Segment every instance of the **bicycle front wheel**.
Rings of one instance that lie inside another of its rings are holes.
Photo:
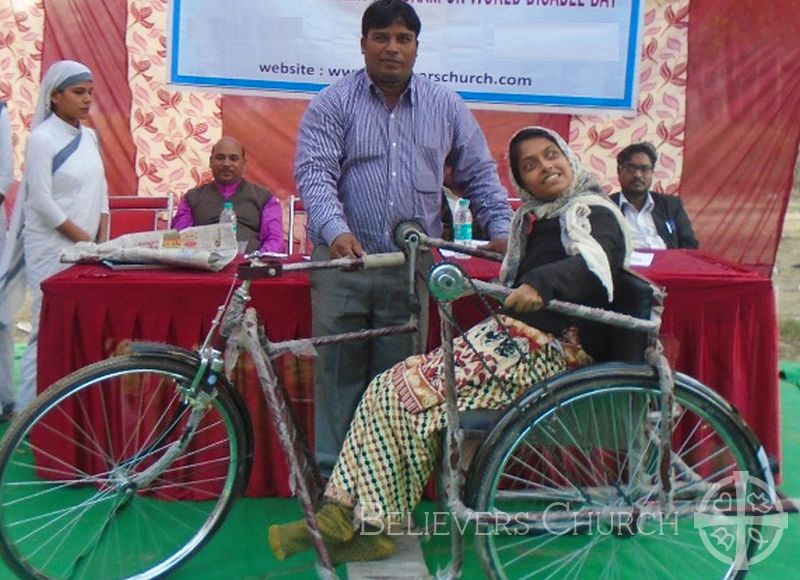
[[[754,437],[733,408],[705,386],[679,374],[675,387],[671,449],[667,467],[660,457],[661,400],[658,380],[647,367],[631,367],[627,370],[590,369],[556,379],[518,407],[519,413],[496,430],[473,471],[479,478],[470,486],[475,510],[508,514],[491,523],[478,524],[476,539],[486,572],[493,578],[684,578],[687,570],[697,578],[732,578],[742,576],[763,535],[758,518],[736,512],[737,506],[753,497],[768,497],[773,480]],[[662,474],[669,473],[673,495],[673,510],[667,510],[660,499]],[[711,509],[728,506],[720,518],[703,518]],[[719,543],[721,537],[742,540]]]
[[[200,548],[219,526],[243,484],[246,467],[246,430],[230,392],[225,388],[216,389],[207,397],[188,396],[186,390],[196,373],[197,363],[165,355],[150,354],[118,357],[82,368],[51,387],[12,425],[0,445],[0,547],[5,560],[19,575],[49,578],[150,578],[171,570]]]

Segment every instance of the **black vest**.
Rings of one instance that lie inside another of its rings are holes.
[[[239,241],[247,241],[247,252],[255,251],[261,247],[260,231],[263,208],[273,195],[267,190],[242,179],[239,188],[231,197],[226,199],[218,190],[214,183],[206,184],[193,189],[186,193],[185,198],[192,211],[195,225],[199,226],[218,223],[225,202],[232,202],[237,219],[237,237]]]

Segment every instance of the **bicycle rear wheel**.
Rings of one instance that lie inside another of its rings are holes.
[[[517,406],[516,418],[498,427],[484,447],[472,472],[479,476],[470,486],[472,506],[479,511],[499,511],[512,514],[508,520],[477,527],[476,539],[485,570],[493,578],[684,578],[688,569],[694,578],[732,578],[742,576],[741,545],[715,545],[718,537],[742,537],[747,558],[753,557],[762,533],[759,518],[729,512],[709,529],[695,514],[708,511],[709,501],[735,508],[751,494],[764,492],[750,477],[766,482],[771,492],[772,478],[757,441],[733,408],[706,387],[680,374],[677,379],[670,469],[674,483],[674,513],[660,513],[659,493],[660,389],[655,375],[644,366],[610,370],[584,370],[572,377],[564,375]],[[714,554],[705,540],[712,542],[717,550]]]
[[[0,547],[5,560],[19,575],[52,578],[153,578],[174,568],[202,546],[220,525],[234,498],[245,484],[247,432],[231,394],[226,388],[217,388],[207,400],[189,397],[180,389],[189,385],[196,373],[197,363],[166,355],[151,354],[115,358],[85,367],[60,381],[41,395],[8,431],[0,445]]]

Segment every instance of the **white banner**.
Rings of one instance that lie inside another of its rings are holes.
[[[451,87],[470,103],[512,107],[554,107],[632,110],[636,105],[642,0],[419,0],[411,2],[422,21],[419,52],[414,72]],[[170,83],[224,89],[249,89],[292,94],[312,94],[364,65],[360,45],[362,15],[371,0],[173,0],[170,48]]]

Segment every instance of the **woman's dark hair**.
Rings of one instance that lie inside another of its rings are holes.
[[[370,5],[365,11],[362,18],[362,37],[367,37],[369,30],[376,29],[386,28],[392,25],[397,20],[401,21],[418,37],[421,30],[421,22],[412,6],[403,0],[377,0]]]
[[[619,152],[617,156],[617,164],[620,166],[629,161],[635,154],[642,153],[646,154],[650,159],[653,166],[655,166],[657,159],[657,153],[654,145],[648,142],[642,142],[633,144],[626,147]]]
[[[520,131],[513,137],[509,145],[509,163],[515,183],[520,187],[524,189],[524,184],[520,174],[518,166],[519,162],[519,147],[522,142],[532,138],[540,137],[549,140],[561,149],[559,145],[549,132],[538,128],[528,128]]]
[[[52,96],[54,92],[63,93],[63,89],[54,89],[51,93],[48,100],[47,108],[54,113],[56,113],[56,107],[57,109],[56,103],[53,101]]]

